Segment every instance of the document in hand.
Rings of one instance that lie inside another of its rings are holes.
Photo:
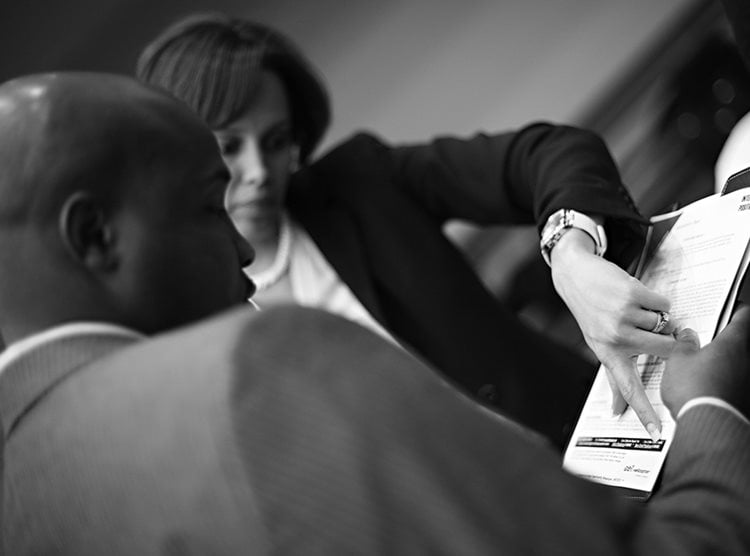
[[[702,345],[708,343],[728,322],[748,265],[750,236],[750,187],[733,190],[731,179],[735,185],[750,175],[749,169],[730,178],[724,190],[732,193],[717,194],[697,201],[677,211],[653,217],[643,255],[636,275],[650,288],[669,297],[672,303],[670,314],[683,327],[690,327],[698,333]],[[654,489],[674,434],[675,424],[660,397],[660,382],[664,366],[663,360],[642,354],[636,361],[647,394],[662,423],[661,441],[653,442],[630,407],[622,416],[612,416],[611,393],[604,368],[600,367],[565,453],[563,465],[568,471],[590,480],[623,489],[628,496],[646,500]]]

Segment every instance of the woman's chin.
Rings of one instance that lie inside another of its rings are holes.
[[[238,208],[231,211],[230,216],[235,226],[243,237],[251,242],[253,238],[266,233],[271,230],[275,230],[280,214],[280,210],[271,210],[254,206],[247,206]]]

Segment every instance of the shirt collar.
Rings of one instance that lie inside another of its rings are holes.
[[[62,339],[84,336],[100,336],[116,338],[123,338],[137,340],[145,338],[143,334],[122,326],[103,322],[74,322],[53,327],[43,331],[26,337],[7,346],[5,350],[0,354],[0,374],[15,361],[35,349]]]

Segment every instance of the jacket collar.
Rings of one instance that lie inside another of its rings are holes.
[[[142,335],[126,328],[104,323],[70,323],[34,335],[9,346],[0,356],[0,415],[4,438],[8,437],[18,421],[28,408],[71,372],[93,361],[142,339]]]
[[[304,228],[342,280],[374,318],[382,323],[384,317],[373,282],[373,276],[377,274],[370,266],[357,226],[351,213],[351,209],[339,198],[334,198],[328,189],[321,187],[316,189],[309,172],[299,172],[290,190],[287,199],[289,212]]]

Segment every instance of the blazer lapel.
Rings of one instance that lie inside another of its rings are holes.
[[[288,198],[288,207],[292,215],[305,229],[342,280],[350,289],[372,316],[383,325],[384,317],[372,278],[374,274],[366,257],[366,252],[358,229],[350,213],[341,205],[320,191],[318,195],[304,194],[309,184],[302,185],[298,179]]]

